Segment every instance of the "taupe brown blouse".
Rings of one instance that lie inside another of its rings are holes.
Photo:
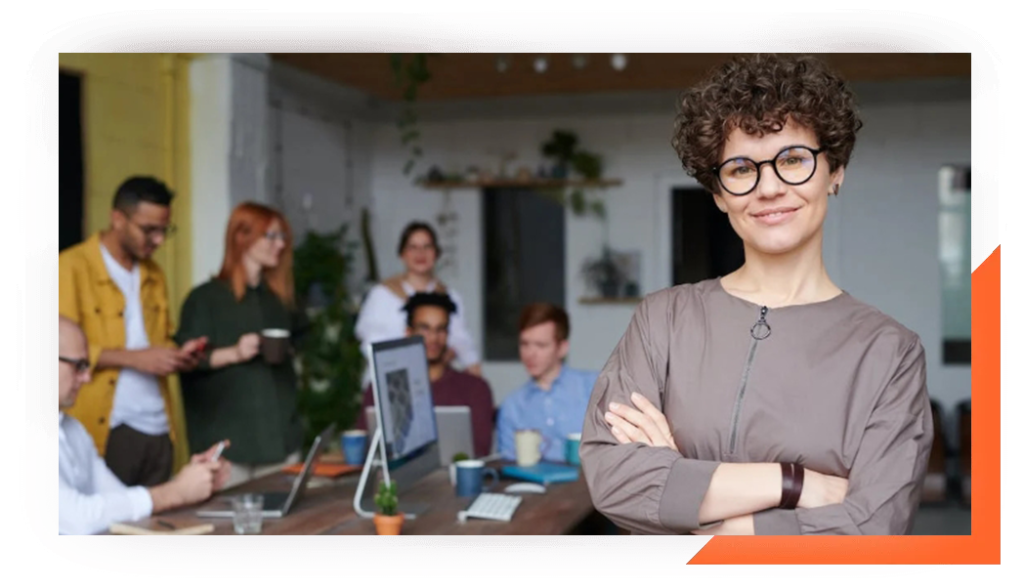
[[[687,533],[699,527],[698,511],[719,462],[796,462],[816,471],[849,479],[848,495],[843,503],[819,508],[771,509],[753,514],[756,534],[906,534],[911,528],[919,502],[933,436],[923,348],[917,335],[886,315],[844,292],[829,301],[770,309],[728,294],[717,279],[661,290],[645,297],[597,380],[586,414],[580,453],[582,468],[596,508],[620,526],[638,533]],[[680,452],[633,443],[619,445],[602,416],[612,401],[631,406],[629,395],[636,390],[664,412]]]

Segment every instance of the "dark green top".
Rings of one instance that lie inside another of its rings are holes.
[[[203,451],[221,439],[230,439],[232,445],[223,455],[232,462],[244,464],[267,464],[280,462],[301,447],[302,431],[297,409],[297,380],[291,360],[271,366],[258,355],[249,361],[211,370],[208,359],[213,350],[234,346],[242,335],[270,328],[288,329],[294,341],[306,324],[300,315],[289,311],[275,294],[263,284],[248,288],[242,299],[237,300],[226,282],[215,278],[191,291],[183,306],[179,329],[175,337],[179,345],[195,337],[208,336],[206,360],[193,372],[180,375],[189,443],[193,452]]]

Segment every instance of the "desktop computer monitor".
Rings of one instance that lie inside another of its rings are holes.
[[[399,494],[403,494],[417,481],[441,467],[438,443],[438,433],[424,343],[421,336],[405,338],[371,344],[371,368],[374,402],[377,407],[377,429],[382,432],[390,478],[397,482]],[[423,509],[420,505],[403,501],[403,511],[412,512]],[[372,506],[372,497],[367,496],[368,502]]]

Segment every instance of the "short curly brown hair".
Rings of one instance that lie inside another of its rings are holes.
[[[718,181],[712,169],[718,165],[727,137],[736,128],[757,136],[780,131],[788,117],[811,129],[816,135],[832,170],[848,164],[854,145],[856,132],[862,127],[853,96],[845,81],[832,71],[819,59],[807,56],[759,54],[735,58],[713,70],[708,77],[680,95],[671,144],[679,156],[685,170],[711,192],[717,192]]]

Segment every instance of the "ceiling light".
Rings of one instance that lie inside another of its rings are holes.
[[[618,71],[622,71],[627,66],[628,60],[626,54],[612,54],[610,61],[611,65],[614,69]]]

